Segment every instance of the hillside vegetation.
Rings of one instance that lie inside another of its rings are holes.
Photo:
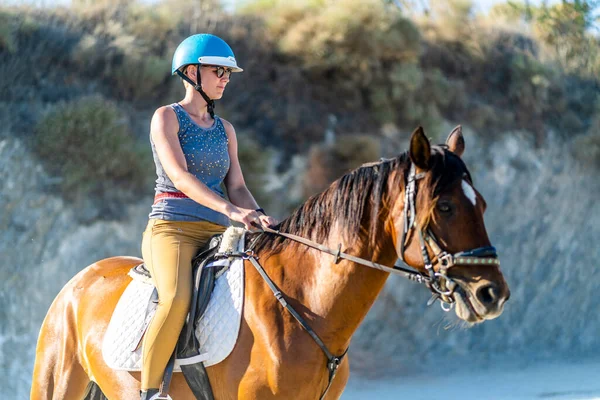
[[[392,156],[406,149],[410,132],[419,124],[439,143],[456,123],[463,124],[467,149],[464,156],[477,188],[487,201],[486,226],[491,242],[497,248],[512,295],[501,317],[466,330],[437,307],[427,307],[428,293],[423,287],[392,276],[351,341],[352,376],[380,377],[424,373],[427,380],[466,368],[479,369],[495,366],[521,375],[521,366],[537,361],[577,362],[600,355],[598,308],[600,241],[600,74],[598,33],[594,26],[595,2],[565,1],[546,7],[531,7],[513,2],[494,7],[487,15],[478,15],[467,0],[426,2],[413,0],[266,0],[238,1],[235,13],[213,0],[182,1],[72,0],[72,7],[29,8],[0,6],[0,252],[3,262],[0,273],[0,353],[0,398],[29,398],[36,342],[43,317],[61,287],[88,264],[115,255],[140,256],[140,242],[151,201],[154,170],[148,138],[150,118],[158,106],[178,101],[184,92],[180,80],[169,75],[172,54],[178,43],[192,33],[211,31],[230,42],[245,73],[234,74],[216,112],[236,125],[245,177],[260,205],[279,218],[340,175],[366,161]]]
[[[311,194],[346,170],[385,153],[401,151],[404,138],[419,123],[437,138],[445,121],[467,125],[484,140],[513,130],[527,133],[539,146],[549,134],[560,136],[581,161],[593,168],[600,168],[600,49],[598,37],[593,35],[593,6],[583,0],[536,8],[513,2],[494,7],[487,16],[474,14],[469,0],[454,0],[418,13],[406,2],[401,10],[396,3],[377,0],[301,1],[260,0],[243,2],[233,14],[214,0],[195,4],[164,0],[151,4],[120,0],[89,1],[75,0],[70,8],[0,7],[0,112],[1,134],[22,137],[56,177],[57,189],[71,199],[93,195],[100,198],[112,188],[127,192],[149,187],[153,174],[147,138],[151,112],[160,105],[178,100],[184,92],[178,79],[169,76],[171,56],[179,41],[196,32],[212,32],[229,41],[246,72],[233,76],[224,99],[218,103],[217,112],[232,122],[248,143],[242,151],[255,152],[268,145],[284,153],[275,162],[275,169],[285,170],[292,154],[326,152],[330,157],[311,157],[311,168],[327,175],[318,186],[306,189]],[[358,152],[335,168],[340,137],[348,134],[349,149],[371,139],[370,151]],[[241,156],[250,175],[266,173],[252,153]],[[249,178],[259,196],[264,180],[261,176]],[[335,133],[334,144],[321,144],[327,130]],[[391,146],[377,146],[381,140],[388,140]],[[313,165],[321,160],[330,160],[328,165]]]

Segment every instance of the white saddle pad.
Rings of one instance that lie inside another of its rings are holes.
[[[217,364],[225,359],[232,351],[237,339],[239,331],[244,294],[244,277],[243,260],[237,258],[232,261],[224,260],[216,261],[220,263],[230,263],[230,267],[216,280],[214,289],[205,313],[198,326],[195,333],[200,345],[200,356],[175,361],[175,371],[181,371],[180,365],[203,362],[206,367]],[[141,333],[154,314],[157,307],[156,298],[152,299],[155,286],[134,279],[125,290],[115,309],[104,338],[102,351],[104,359],[108,366],[116,370],[141,371],[142,345],[138,346]],[[240,244],[243,250],[243,239]]]

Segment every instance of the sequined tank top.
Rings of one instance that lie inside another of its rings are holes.
[[[179,124],[178,136],[187,164],[188,171],[219,196],[225,198],[221,186],[230,166],[230,162],[228,150],[228,139],[221,119],[215,115],[213,126],[209,128],[201,127],[195,123],[181,105],[175,103],[170,106],[176,113]],[[225,215],[201,205],[189,198],[163,198],[153,205],[149,218],[178,221],[207,221],[226,226],[230,225],[229,220]],[[151,144],[157,175],[155,190],[156,194],[168,192],[181,193],[175,186],[162,167],[156,151],[155,145],[150,137]]]

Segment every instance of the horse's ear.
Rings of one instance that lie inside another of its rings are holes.
[[[409,154],[411,160],[416,166],[422,170],[429,170],[431,166],[430,164],[431,158],[431,148],[430,143],[424,133],[423,128],[420,126],[412,133],[411,138]]]
[[[464,152],[465,148],[465,143],[464,138],[462,132],[462,127],[463,126],[459,125],[454,128],[447,138],[446,143],[450,151],[454,152],[457,156],[461,157]]]

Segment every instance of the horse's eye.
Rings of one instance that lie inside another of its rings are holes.
[[[450,202],[444,201],[440,201],[442,202],[438,202],[437,207],[440,212],[444,213],[448,213],[451,211],[451,207],[449,203]]]

